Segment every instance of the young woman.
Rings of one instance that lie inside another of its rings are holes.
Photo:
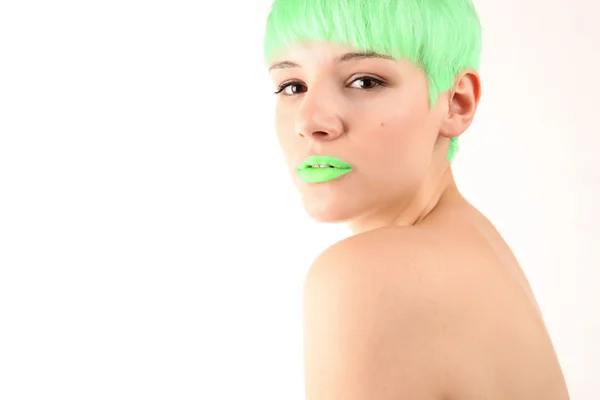
[[[482,91],[478,71],[481,46],[481,27],[471,0],[275,0],[268,18],[265,39],[265,59],[277,91],[276,130],[292,176],[309,215],[317,221],[347,223],[354,235],[326,248],[310,268],[304,283],[304,317],[305,387],[307,400],[486,399],[569,399],[564,378],[532,290],[514,255],[490,222],[459,193],[453,178],[451,163],[457,149],[457,139],[469,127],[475,115]]]

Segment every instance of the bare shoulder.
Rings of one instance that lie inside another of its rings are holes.
[[[395,228],[377,229],[349,237],[335,243],[324,250],[314,262],[306,278],[319,274],[339,273],[346,274],[364,274],[376,275],[382,273],[396,273],[398,264],[406,264],[410,261],[411,265],[414,261],[424,262],[429,257],[428,253],[422,251],[427,249],[428,243],[424,243],[422,235],[417,235],[410,230],[399,227]],[[419,256],[422,260],[416,260]]]
[[[522,289],[509,274],[493,264],[499,262],[476,237],[459,242],[445,239],[432,232],[415,229],[390,228],[377,230],[350,237],[332,245],[315,260],[305,280],[303,304],[304,315],[305,365],[307,398],[384,399],[402,398],[425,399],[531,398],[568,399],[561,371],[542,320],[538,317]]]
[[[363,284],[378,285],[394,293],[398,296],[404,296],[416,301],[420,298],[441,302],[445,306],[450,306],[453,302],[444,296],[454,297],[456,289],[461,289],[462,285],[469,286],[465,279],[471,265],[485,263],[487,256],[480,246],[473,246],[467,242],[462,248],[457,246],[434,231],[403,227],[389,227],[370,231],[343,239],[327,248],[317,257],[306,276],[305,285],[320,282],[328,284],[338,283],[342,285],[349,284],[354,280]],[[364,297],[368,293],[360,292]]]
[[[305,279],[303,302],[304,323],[305,379],[307,399],[341,398],[352,400],[409,398],[414,399],[446,399],[456,366],[464,357],[452,342],[455,329],[450,305],[439,291],[441,283],[432,276],[431,257],[424,249],[422,240],[401,230],[388,232],[381,230],[350,237],[329,247],[315,261]]]

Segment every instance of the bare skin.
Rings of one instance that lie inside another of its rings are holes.
[[[325,250],[308,273],[305,294],[305,355],[307,400],[425,399],[569,399],[566,384],[534,294],[513,253],[490,222],[459,193],[446,157],[450,138],[461,135],[473,120],[481,93],[479,77],[473,69],[460,72],[452,89],[442,93],[434,106],[429,108],[427,78],[422,71],[407,61],[368,57],[341,57],[356,49],[329,43],[303,43],[280,52],[273,63],[288,62],[270,70],[276,87],[292,81],[277,99],[276,122],[278,136],[308,214],[319,222],[345,222],[355,235]],[[300,180],[294,172],[300,161],[309,154],[333,155],[351,163],[354,171],[332,181],[312,185]],[[381,350],[365,347],[369,337],[354,337],[346,344],[341,336],[330,336],[336,328],[354,332],[366,323],[393,334],[380,335]],[[393,303],[376,303],[364,288],[379,287],[375,293],[390,293]],[[373,303],[366,320],[359,321],[356,309]],[[425,318],[414,310],[430,309],[443,311]],[[348,315],[340,320],[343,308],[344,293],[348,294]],[[365,76],[385,82],[372,90]],[[377,320],[375,315],[382,309],[393,310]],[[344,289],[340,282],[351,282]],[[447,332],[441,336],[430,332]]]
[[[452,299],[476,331],[476,335],[465,335],[463,372],[466,380],[457,383],[450,392],[456,399],[569,399],[565,381],[542,315],[528,281],[511,250],[490,222],[461,196],[451,181],[432,211],[422,220],[414,225],[415,231],[422,228],[423,232],[411,232],[417,237],[425,232],[425,236],[432,237],[444,244],[431,251],[443,251],[444,257],[451,260],[453,271],[448,275],[440,270],[440,279],[445,282],[453,282],[452,276],[468,282],[476,282],[476,287],[460,282],[448,284]],[[472,304],[477,304],[476,310],[472,308]],[[491,366],[487,370],[482,365]]]

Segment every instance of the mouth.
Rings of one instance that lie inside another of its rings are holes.
[[[328,156],[309,156],[301,163],[297,169],[297,173],[300,178],[306,182],[311,183],[316,183],[329,181],[337,178],[350,172],[352,168],[349,164],[344,161],[334,157]]]
[[[346,162],[340,159],[330,156],[309,156],[299,165],[298,170],[310,169],[323,168],[351,169],[351,166]]]
[[[337,168],[334,166],[329,164],[325,165],[326,164],[321,164],[319,165],[312,165],[308,166],[305,168],[303,169],[314,168]]]

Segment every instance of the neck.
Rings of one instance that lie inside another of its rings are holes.
[[[348,226],[353,233],[357,234],[379,228],[391,226],[411,226],[419,224],[427,218],[438,206],[440,202],[446,199],[460,196],[457,188],[449,164],[444,167],[430,172],[424,183],[408,202],[394,204],[374,211],[348,222]]]

